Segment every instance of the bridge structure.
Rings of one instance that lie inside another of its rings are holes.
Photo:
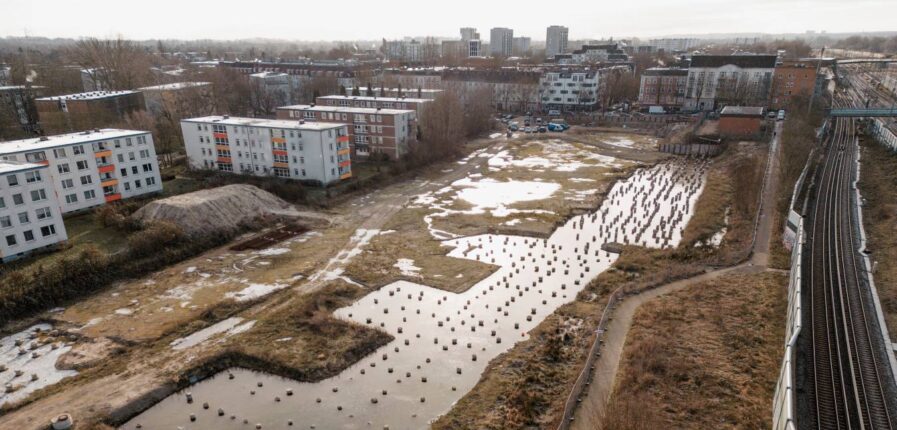
[[[869,117],[897,117],[897,107],[889,107],[885,108],[836,108],[830,109],[828,113],[830,117],[850,117],[854,118]]]

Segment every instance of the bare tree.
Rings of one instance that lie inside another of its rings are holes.
[[[465,121],[464,109],[458,94],[452,91],[446,91],[429,104],[421,113],[419,122],[420,126],[421,143],[426,148],[425,152],[435,158],[459,153],[465,137],[464,125]]]
[[[133,42],[120,38],[109,40],[103,40],[95,38],[84,39],[77,42],[69,51],[69,57],[83,69],[87,71],[93,81],[104,88],[112,90],[123,90],[134,89],[152,81],[150,70],[152,63],[150,56],[146,50]]]

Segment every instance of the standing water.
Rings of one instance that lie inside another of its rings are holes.
[[[573,300],[580,290],[615,261],[617,256],[601,250],[602,243],[617,242],[652,247],[677,246],[704,183],[704,164],[674,163],[636,171],[633,176],[615,184],[597,212],[573,217],[546,239],[496,235],[484,235],[454,239],[443,242],[455,248],[448,255],[494,264],[500,268],[460,295],[401,280],[388,285],[335,312],[337,316],[388,332],[396,339],[334,377],[315,383],[305,383],[242,369],[230,369],[171,396],[126,423],[123,428],[174,429],[180,427],[194,429],[296,428],[341,429],[420,429],[447,410],[474,386],[491,360],[528,336],[527,332],[562,305]]]

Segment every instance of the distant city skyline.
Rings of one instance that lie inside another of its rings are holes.
[[[514,30],[514,35],[544,42],[547,26],[561,25],[569,28],[571,40],[634,37],[646,38],[684,34],[729,33],[802,33],[808,30],[833,33],[846,32],[885,31],[896,29],[890,12],[895,5],[895,0],[758,0],[751,2],[736,0],[692,0],[688,1],[646,0],[608,4],[573,0],[551,14],[537,11],[540,6],[508,8],[504,3],[463,0],[452,2],[449,7],[423,7],[420,2],[409,0],[388,0],[374,8],[359,0],[349,0],[339,5],[340,13],[333,13],[326,4],[276,0],[237,8],[236,5],[205,0],[189,1],[159,0],[142,4],[108,0],[87,0],[80,2],[61,0],[7,0],[3,7],[5,18],[0,26],[0,36],[67,37],[122,37],[134,39],[207,39],[226,40],[260,38],[309,41],[394,39],[409,36],[459,37],[459,27],[475,27],[485,38],[493,27],[506,27]],[[434,13],[439,13],[439,20],[427,18]],[[412,11],[419,16],[409,20]]]

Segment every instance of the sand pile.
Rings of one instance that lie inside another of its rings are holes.
[[[207,189],[154,201],[136,211],[131,217],[142,222],[161,220],[170,221],[181,227],[187,234],[203,234],[221,231],[234,231],[242,225],[265,218],[295,218],[301,215],[292,206],[274,195],[251,185],[235,184],[211,189]]]

